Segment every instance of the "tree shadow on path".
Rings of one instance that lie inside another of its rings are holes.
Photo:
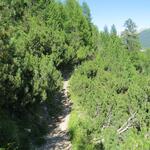
[[[39,150],[62,150],[60,149],[67,150],[71,150],[71,144],[69,135],[68,130],[68,123],[70,115],[71,107],[72,104],[71,103],[68,94],[69,79],[70,79],[73,70],[63,69],[62,74],[63,79],[64,79],[63,83],[63,87],[62,91],[61,91],[54,96],[54,100],[55,102],[61,109],[60,111],[52,116],[51,117],[48,113],[47,115],[49,127],[48,128],[48,133],[45,137],[45,144],[43,145],[39,148],[36,149]],[[44,108],[46,109],[48,108]],[[47,111],[49,110],[45,110]]]

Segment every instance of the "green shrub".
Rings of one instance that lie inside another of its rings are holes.
[[[71,117],[70,125],[70,130],[72,137],[73,149],[94,149],[117,150],[133,149],[137,149],[148,150],[150,147],[149,137],[145,137],[149,132],[150,125],[149,122],[150,119],[148,114],[150,110],[149,95],[149,75],[147,75],[145,65],[147,61],[145,54],[141,52],[129,52],[120,46],[118,48],[112,44],[111,49],[108,48],[101,51],[99,53],[95,59],[84,63],[77,68],[71,79],[70,88],[71,98],[74,104],[73,110],[74,108],[73,114]],[[139,68],[135,67],[135,64],[139,64],[144,71],[139,71]]]

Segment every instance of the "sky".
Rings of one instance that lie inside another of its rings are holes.
[[[79,0],[81,4],[84,1],[87,3],[91,11],[92,19],[93,23],[100,29],[98,30],[103,30],[104,26],[107,25],[110,30],[112,24],[116,24],[115,25],[117,29],[119,33],[120,32],[124,30],[124,28],[123,26],[125,21],[129,18],[130,18],[135,22],[138,27],[138,29],[139,31],[144,29],[146,28],[150,28],[150,0],[83,0]]]

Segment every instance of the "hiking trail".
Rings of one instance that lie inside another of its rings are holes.
[[[51,117],[49,125],[49,132],[46,136],[45,138],[46,142],[44,145],[39,148],[36,149],[39,150],[71,150],[71,144],[68,132],[68,126],[70,114],[71,108],[71,103],[68,94],[68,90],[70,75],[67,72],[63,73],[63,75],[64,80],[63,83],[63,89],[60,93],[55,96],[55,100],[57,101],[61,101],[62,109],[62,111],[56,116]]]

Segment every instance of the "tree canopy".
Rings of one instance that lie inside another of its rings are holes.
[[[127,19],[129,20],[125,21],[125,25],[124,23],[125,30],[122,34],[123,39],[125,44],[127,47],[127,48],[129,51],[134,50],[139,50],[140,48],[140,44],[139,37],[137,33],[137,29],[135,28],[137,28],[136,24],[131,20],[133,19]]]
[[[85,149],[92,150],[117,150],[123,149],[150,150],[150,137],[149,133],[150,125],[150,119],[149,115],[150,107],[150,79],[149,75],[150,71],[150,51],[141,52],[135,23],[129,18],[125,23],[125,30],[121,37],[117,36],[117,28],[113,24],[110,33],[107,26],[104,27],[104,32],[99,32],[96,26],[92,23],[92,19],[89,7],[86,3],[81,4],[75,0],[56,1],[58,0],[31,0],[1,0],[0,3],[0,96],[0,149],[3,148],[7,150],[31,150],[44,142],[44,137],[47,133],[47,121],[44,117],[45,113],[44,108],[48,108],[49,116],[54,109],[56,111],[59,104],[54,98],[56,93],[62,90],[62,69],[71,67],[76,68],[71,78],[70,85],[70,95],[74,104],[71,115],[69,129],[72,142],[72,148],[75,150]]]

